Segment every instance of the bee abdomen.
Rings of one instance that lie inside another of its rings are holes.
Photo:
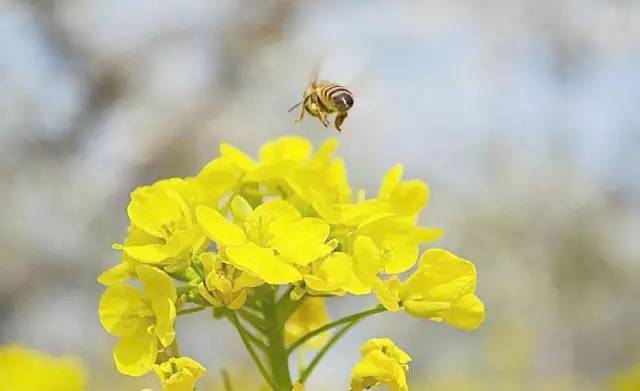
[[[342,94],[346,94],[352,98],[352,95],[350,91],[344,87],[336,84],[330,84],[321,87],[319,93],[321,99],[326,106],[334,107],[333,106],[334,97]]]

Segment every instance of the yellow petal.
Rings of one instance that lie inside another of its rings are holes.
[[[452,306],[450,302],[444,302],[421,300],[410,300],[403,301],[403,306],[406,312],[416,317],[429,318],[439,317],[439,313],[450,310]]]
[[[101,297],[98,310],[101,323],[108,332],[114,335],[122,337],[130,336],[140,332],[150,325],[153,320],[151,309],[143,300],[142,293],[133,287],[121,284],[117,284],[107,288]]]
[[[410,269],[414,265],[419,253],[419,245],[416,243],[398,243],[391,248],[387,255],[384,270],[388,274],[397,274],[402,273]]]
[[[359,235],[354,242],[353,249],[354,257],[357,263],[358,270],[362,273],[365,278],[372,279],[381,271],[381,264],[380,253],[374,242],[370,237],[363,235]]]
[[[241,290],[233,299],[227,306],[230,310],[236,310],[244,306],[245,302],[246,302],[247,296],[246,290]]]
[[[264,284],[264,281],[257,277],[243,271],[238,277],[236,277],[234,281],[233,292],[236,292],[245,288],[256,287]]]
[[[154,264],[161,263],[167,260],[170,256],[164,252],[164,245],[156,244],[148,244],[150,245],[132,246],[125,246],[123,249],[124,253],[132,259],[139,262]]]
[[[199,223],[208,237],[219,245],[226,246],[243,244],[246,240],[246,236],[244,230],[222,216],[219,212],[212,208],[204,206],[199,206],[196,210],[197,219]]]
[[[394,343],[392,339],[388,338],[373,338],[368,340],[362,345],[361,350],[361,354],[364,356],[370,352],[377,350],[380,350],[387,355],[395,359],[398,363],[403,364],[407,364],[412,361],[411,357]]]
[[[107,286],[118,284],[123,282],[133,277],[134,273],[134,270],[130,263],[123,262],[101,273],[97,280],[101,284]]]
[[[262,165],[255,169],[249,172],[244,176],[243,180],[247,182],[258,182],[267,183],[274,180],[283,179],[297,168],[288,160],[281,161]]]
[[[166,234],[162,227],[172,223],[178,222],[184,219],[183,210],[178,202],[167,193],[167,185],[171,186],[172,180],[162,180],[151,186],[144,186],[137,189],[131,193],[131,201],[127,208],[127,211],[132,224],[140,228],[150,234],[157,237],[164,237]],[[178,181],[182,181],[181,179],[173,178]]]
[[[328,323],[329,319],[325,301],[323,298],[313,297],[308,297],[296,310],[287,321],[285,324],[285,336],[287,344],[291,344],[308,333]],[[315,348],[321,347],[328,337],[328,331],[306,342],[305,346]]]
[[[274,236],[268,246],[276,249],[281,256],[288,261],[300,265],[306,265],[313,261],[327,256],[334,248],[324,244],[329,234],[330,227],[326,222],[320,219],[312,218],[304,218],[294,222],[278,220],[270,225],[270,231]]]
[[[153,369],[157,354],[157,341],[155,337],[144,333],[137,335],[121,339],[115,346],[113,352],[114,361],[119,372],[131,376],[141,376]]]
[[[260,278],[270,284],[285,284],[301,280],[302,276],[296,268],[275,255],[272,250],[258,246],[251,242],[241,246],[235,246],[227,248],[227,255],[232,264],[239,269],[250,273]]]
[[[382,282],[382,281],[376,278],[372,282],[372,289],[376,295],[380,303],[389,311],[398,311],[399,309],[398,301],[399,299],[393,295],[393,294]]]
[[[260,149],[259,155],[261,163],[267,164],[277,162],[281,160],[288,160],[294,162],[299,162],[308,158],[311,153],[312,147],[309,141],[302,137],[283,137],[267,143]]]
[[[444,230],[440,228],[432,228],[416,226],[414,230],[413,234],[417,240],[421,243],[426,243],[437,240],[444,234]]]
[[[234,218],[239,222],[245,222],[249,217],[253,211],[253,209],[246,199],[240,196],[236,195],[231,199],[231,211]]]
[[[338,141],[334,138],[329,138],[324,142],[315,154],[313,158],[313,164],[327,164],[332,154],[334,153],[338,146]]]
[[[372,289],[371,284],[364,283],[355,273],[352,269],[348,274],[344,282],[342,283],[341,288],[345,291],[355,295],[365,295],[370,293]]]
[[[304,275],[304,280],[308,288],[314,291],[321,292],[329,292],[334,291],[339,289],[338,285],[331,284],[331,283],[317,276],[309,274],[310,275]]]
[[[188,227],[189,228],[176,230],[167,241],[161,250],[163,252],[172,257],[182,257],[189,249],[198,250],[207,243],[207,239],[198,225],[192,225]]]
[[[403,165],[397,164],[387,171],[384,177],[379,190],[378,194],[378,198],[387,199],[391,197],[391,193],[400,182],[402,178],[403,172]]]
[[[433,301],[452,301],[462,295],[475,291],[475,282],[477,277],[475,267],[472,263],[445,250],[441,249],[431,249],[426,251],[420,258],[418,270],[408,279],[403,289],[405,294],[419,294],[425,298],[436,299]]]
[[[305,241],[316,243],[324,243],[327,239],[331,227],[322,219],[306,217],[293,222],[279,220],[270,225],[270,231],[276,238],[281,237],[286,241],[286,238],[295,237]]]
[[[284,200],[276,199],[265,202],[256,208],[251,216],[250,220],[256,220],[265,219],[271,220],[280,219],[283,221],[294,221],[301,218],[300,212],[291,204]]]
[[[231,145],[223,142],[220,146],[220,154],[225,158],[232,162],[243,171],[249,171],[257,167],[257,163],[250,157],[240,150]]]
[[[352,391],[358,391],[370,388],[377,385],[382,384],[394,385],[394,383],[401,382],[404,374],[397,362],[380,351],[372,351],[364,356],[362,360],[353,367],[352,372]],[[399,388],[392,388],[394,391],[407,390]]]
[[[417,259],[420,244],[425,242],[425,239],[433,239],[440,233],[439,230],[417,227],[406,220],[391,216],[386,215],[382,215],[378,218],[374,218],[362,223],[356,231],[360,234],[367,235],[373,239],[379,249],[383,249],[383,258],[382,263],[385,273],[392,274],[402,273],[412,267]]]
[[[391,206],[391,210],[401,215],[410,216],[416,216],[427,204],[429,197],[429,188],[425,182],[418,180],[411,180],[398,184],[393,190],[389,202]]]
[[[443,316],[443,320],[449,324],[464,330],[468,331],[476,329],[483,323],[485,316],[485,312],[484,305],[477,296],[470,294],[462,297],[454,303],[452,309]]]
[[[208,289],[206,287],[204,283],[200,283],[198,287],[198,291],[201,296],[214,307],[222,307],[224,304],[210,293]]]
[[[371,222],[383,217],[392,215],[388,210],[389,208],[387,204],[378,200],[374,199],[372,200],[368,200],[355,204],[346,204],[340,206],[340,223],[351,226],[357,226],[367,222]]]
[[[342,286],[353,266],[351,257],[347,254],[340,252],[336,252],[331,254],[325,259],[320,262],[314,274],[308,274],[304,277],[308,287],[315,291],[325,292],[334,291],[342,288]]]
[[[203,266],[203,269],[205,277],[215,270],[215,267],[217,259],[215,254],[211,252],[207,252],[200,255],[199,259]]]
[[[136,267],[136,273],[143,286],[144,295],[149,299],[166,298],[173,302],[177,300],[176,288],[171,278],[164,272],[158,268],[146,265],[140,265]]]
[[[213,160],[206,165],[197,176],[189,180],[190,185],[197,198],[199,204],[203,204],[212,206],[216,205],[221,196],[234,188],[239,184],[243,171],[228,159],[221,157]]]
[[[352,191],[348,181],[346,167],[344,161],[340,158],[335,158],[329,165],[324,175],[325,185],[321,187],[323,197],[334,203],[343,203],[350,202]]]
[[[171,358],[167,361],[154,367],[154,369],[163,387],[163,391],[193,391],[196,381],[203,376],[206,370],[202,365],[188,357],[180,357],[178,358]]]
[[[158,338],[163,346],[167,347],[174,341],[175,337],[174,323],[176,316],[176,309],[174,303],[167,298],[159,298],[153,300],[151,304],[156,317],[156,324],[154,329],[154,333]]]
[[[412,315],[430,318],[437,321],[443,320],[456,327],[466,330],[476,329],[484,321],[484,307],[481,301],[475,296],[476,272],[473,264],[445,250],[439,249],[433,249],[425,252],[421,258],[419,268],[405,283],[400,286],[400,296],[404,302],[405,310]]]

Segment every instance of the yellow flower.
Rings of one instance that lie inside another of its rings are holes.
[[[271,200],[260,205],[253,211],[246,202],[239,202],[243,210],[236,210],[233,214],[241,217],[234,223],[212,208],[202,206],[197,208],[198,221],[208,237],[217,244],[221,256],[230,264],[261,279],[270,284],[285,284],[302,280],[302,275],[298,269],[326,256],[333,251],[335,244],[326,243],[329,232],[329,225],[321,219],[302,217],[300,213],[293,205],[283,200]],[[232,210],[237,205],[232,202]]]
[[[241,192],[243,196],[248,197],[250,193],[255,193],[255,189],[246,186],[258,184],[266,188],[266,192],[262,192],[259,196],[272,195],[279,195],[286,199],[294,205],[306,216],[318,216],[328,221],[337,219],[334,209],[335,204],[349,202],[351,198],[351,189],[347,180],[346,170],[342,159],[330,157],[337,147],[336,139],[328,139],[312,156],[312,146],[309,141],[301,137],[283,137],[267,143],[260,149],[259,161],[255,161],[245,154],[232,146],[225,144],[221,151],[224,157],[234,162],[235,166],[243,172],[242,181],[245,187]]]
[[[255,287],[264,284],[262,280],[247,273],[235,269],[232,265],[224,264],[214,254],[209,252],[201,255],[200,259],[203,265],[206,278],[198,287],[201,295],[204,298],[214,307],[221,307],[225,306],[232,310],[240,309],[246,301],[249,288]]]
[[[81,362],[73,358],[67,357],[53,357],[40,352],[29,350],[19,346],[0,347],[0,391],[81,391],[86,389],[87,373]]]
[[[206,370],[200,363],[188,357],[181,357],[177,358],[171,358],[161,364],[154,366],[154,370],[158,377],[162,386],[162,391],[193,391],[196,381],[203,376]]]
[[[477,276],[474,264],[442,249],[432,249],[425,252],[420,259],[418,270],[399,286],[399,296],[403,303],[404,310],[412,315],[431,319],[435,321],[444,321],[463,330],[472,330],[478,328],[485,318],[484,305],[475,294]]]
[[[243,174],[243,170],[229,157],[221,156],[210,161],[200,172],[196,177],[188,178],[187,181],[196,197],[196,204],[201,205],[208,205],[214,207],[218,207],[221,200],[227,193],[236,191],[240,184],[241,178]],[[227,151],[226,143],[220,146],[221,151]]]
[[[260,149],[259,156],[259,162],[254,162],[254,165],[247,174],[244,180],[248,182],[260,182],[269,186],[272,190],[276,190],[276,187],[284,185],[285,177],[297,168],[298,164],[305,162],[311,154],[312,147],[309,141],[301,137],[283,137],[267,143]]]
[[[317,329],[328,323],[329,319],[324,298],[316,297],[307,297],[301,305],[295,311],[285,324],[285,336],[287,344],[290,345],[308,333]],[[321,347],[328,337],[328,333],[323,333],[307,341],[306,346],[313,348],[317,348]]]
[[[415,225],[418,214],[427,205],[429,193],[427,184],[418,180],[401,181],[403,169],[401,165],[397,165],[387,172],[380,187],[378,197],[374,199],[362,200],[356,203],[339,205],[339,213],[340,217],[338,225],[334,230],[337,237],[345,248],[353,248],[355,240],[362,234],[372,239],[379,252],[379,271],[389,274],[395,274],[404,272],[413,266],[417,259],[420,245],[436,240],[443,234],[441,229],[420,227]]]
[[[134,269],[142,285],[142,291],[125,284],[110,285],[102,295],[99,306],[99,317],[104,328],[110,333],[120,338],[113,351],[113,357],[117,368],[121,373],[133,376],[140,376],[151,370],[155,362],[158,350],[158,340],[163,347],[168,347],[174,340],[175,336],[174,323],[176,315],[175,303],[176,299],[176,290],[173,282],[169,276],[157,268],[145,265],[139,265]]]
[[[293,192],[289,198],[302,210],[306,210],[309,214],[318,216],[330,223],[337,222],[336,205],[350,202],[352,191],[348,182],[345,164],[341,158],[331,158],[338,145],[336,139],[328,139],[318,150],[315,155],[302,164],[300,164],[285,177],[286,184]]]
[[[127,209],[132,225],[149,236],[145,239],[139,232],[137,243],[125,243],[123,248],[124,254],[138,262],[171,266],[168,270],[178,270],[187,267],[193,257],[198,255],[206,243],[206,239],[195,222],[194,210],[197,197],[192,188],[186,180],[175,178],[167,180],[160,181],[151,186],[147,186],[136,189],[131,196],[131,201]]]
[[[406,375],[411,357],[406,353],[395,345],[392,340],[385,338],[371,339],[364,343],[361,349],[362,360],[352,368],[351,391],[359,391],[373,387],[382,384],[388,385],[394,391],[408,391],[408,387],[406,381]]]
[[[405,217],[414,222],[420,212],[426,205],[429,199],[429,189],[427,183],[416,179],[402,182],[403,166],[399,164],[390,169],[386,174],[379,189],[378,199],[387,205],[388,211],[397,215]]]
[[[609,389],[613,391],[636,391],[640,389],[640,365],[636,365],[636,366],[623,370],[613,376],[609,383]]]
[[[404,272],[411,268],[415,263],[417,259],[420,245],[437,240],[442,234],[442,230],[433,228],[419,227],[397,216],[386,216],[369,220],[359,226],[356,231],[356,235],[365,235],[372,239],[380,251],[382,273],[391,274],[396,274]]]
[[[178,177],[159,181],[150,186],[140,187],[131,193],[131,200],[127,209],[131,224],[123,245],[114,245],[115,249],[123,250],[123,256],[120,264],[102,273],[97,281],[106,286],[123,282],[135,276],[134,267],[139,263],[159,265],[169,272],[181,270],[189,266],[192,259],[200,254],[208,242],[195,221],[195,206],[199,199],[192,182]]]
[[[349,255],[343,252],[333,252],[327,257],[317,262],[312,263],[304,275],[307,290],[313,294],[315,293],[339,295],[343,295],[348,292],[357,295],[367,294],[371,292],[371,287],[363,283],[356,275],[353,258]]]

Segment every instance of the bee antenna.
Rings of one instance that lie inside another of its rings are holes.
[[[288,112],[290,112],[302,104],[302,101],[301,101],[297,103],[289,109],[288,108]]]

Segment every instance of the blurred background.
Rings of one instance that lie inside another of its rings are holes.
[[[0,345],[19,344],[57,355],[77,356],[86,362],[91,390],[135,390],[156,384],[153,375],[135,381],[116,374],[111,359],[112,338],[100,327],[96,310],[102,288],[94,281],[99,273],[120,260],[111,246],[126,234],[129,191],[168,176],[194,176],[206,162],[218,155],[219,142],[229,142],[254,155],[264,141],[286,134],[304,135],[318,144],[329,136],[338,136],[353,186],[374,191],[387,167],[403,162],[407,176],[428,180],[433,197],[421,222],[447,230],[439,245],[475,262],[479,272],[479,293],[487,308],[487,321],[478,332],[468,333],[400,314],[387,314],[360,325],[336,346],[311,379],[309,390],[346,389],[351,366],[359,359],[358,347],[367,337],[390,336],[414,357],[409,384],[416,390],[575,390],[608,389],[612,378],[640,363],[640,279],[640,2],[631,0],[373,1],[166,1],[162,0],[20,1],[0,0]],[[258,376],[233,329],[203,313],[178,320],[182,349],[209,368],[205,385],[220,386],[219,370],[226,366],[234,377]],[[321,63],[320,77],[349,86],[356,100],[340,135],[311,118],[293,126],[296,114],[286,110],[299,100],[314,67]],[[362,299],[330,302],[330,311],[335,317],[364,306]]]

